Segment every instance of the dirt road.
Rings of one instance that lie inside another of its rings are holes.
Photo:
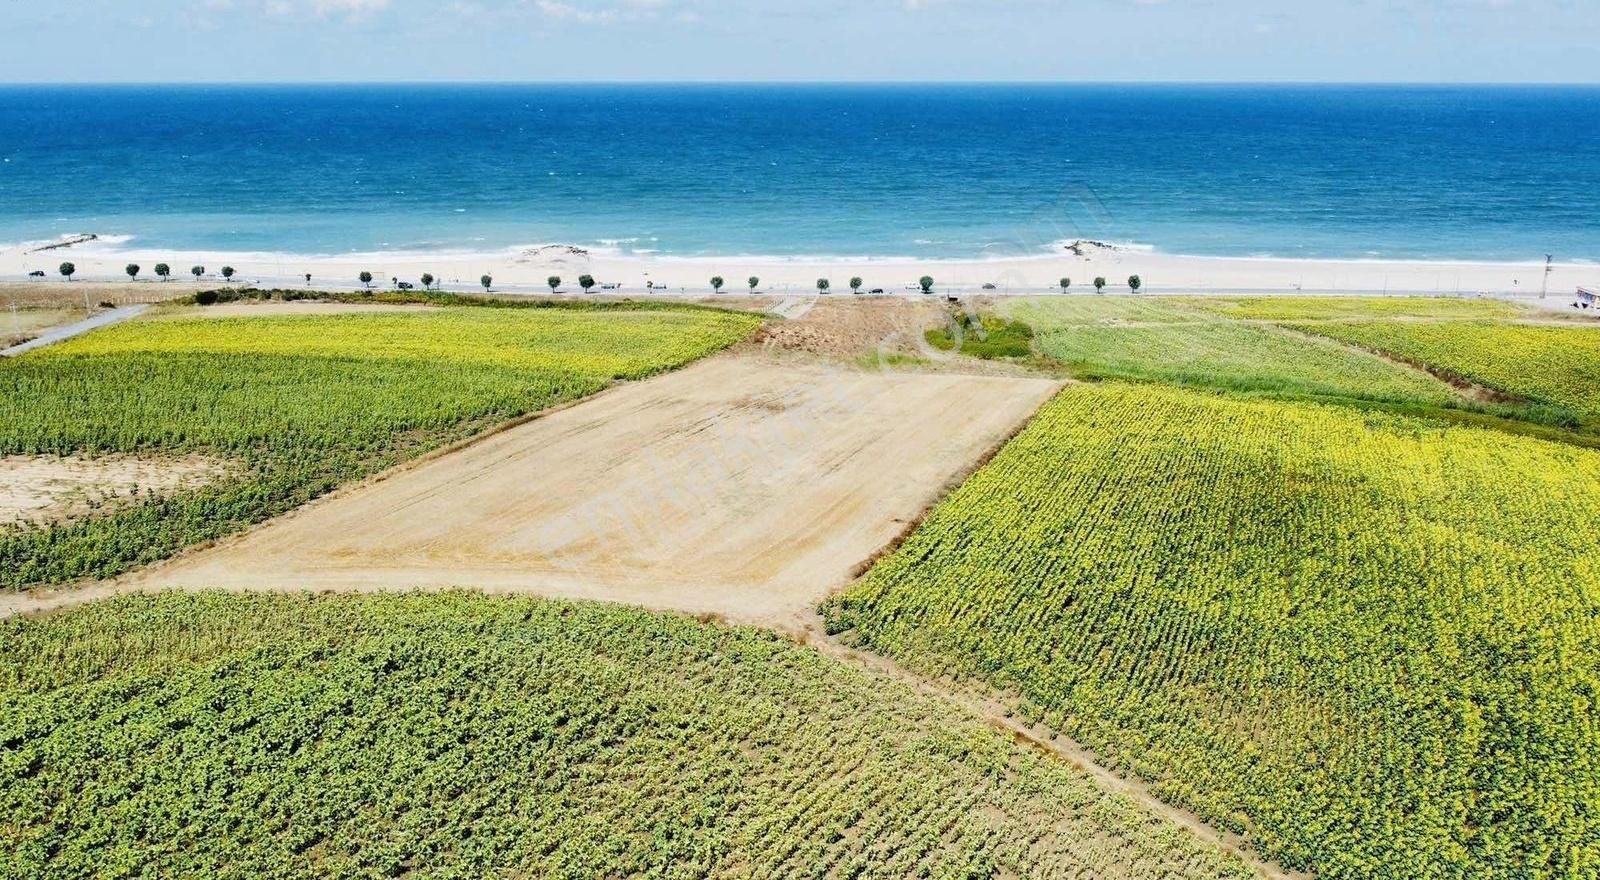
[[[815,601],[850,578],[855,568],[895,538],[943,492],[1024,421],[1059,386],[1048,380],[947,374],[878,373],[744,355],[717,357],[672,374],[629,385],[372,482],[336,494],[232,541],[102,586],[50,595],[0,597],[0,613],[45,609],[127,590],[164,588],[395,590],[458,587],[620,601],[658,608],[710,614],[797,631],[811,625]]]

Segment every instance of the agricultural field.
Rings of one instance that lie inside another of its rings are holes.
[[[1600,874],[1600,756],[1594,733],[1600,726],[1600,550],[1589,527],[1600,518],[1600,452],[1488,430],[1319,403],[1265,400],[1151,385],[1106,384],[1069,387],[991,462],[934,510],[901,547],[823,608],[829,630],[931,676],[949,675],[1008,697],[1020,713],[1076,737],[1115,765],[1150,781],[1160,796],[1245,835],[1265,856],[1323,878],[1578,878]]]
[[[1063,297],[1021,300],[1004,304],[1004,313],[1033,327],[1037,352],[1065,365],[1075,376],[1088,379],[1123,379],[1216,388],[1244,393],[1358,399],[1437,406],[1456,404],[1461,399],[1448,385],[1426,374],[1341,344],[1276,327],[1221,318],[1173,299]]]
[[[449,594],[400,597],[166,595],[124,598],[45,618],[0,623],[0,877],[208,876],[269,877],[1069,877],[1240,880],[1254,876],[1244,864],[1099,787],[1090,777],[896,681],[852,668],[770,634],[608,606]]]
[[[1528,401],[1546,410],[1545,420],[1589,431],[1600,429],[1600,327],[1478,322],[1421,323],[1415,322],[1348,322],[1333,324],[1302,325],[1304,329],[1353,345],[1406,359]]]
[[[1231,319],[1265,321],[1361,321],[1411,319],[1496,320],[1528,317],[1531,313],[1525,306],[1496,299],[1469,299],[1445,297],[1377,297],[1274,296],[1192,300],[1193,306]]]
[[[598,391],[612,382],[670,370],[746,337],[760,325],[759,317],[707,310],[449,308],[417,313],[134,321],[0,363],[0,458],[138,456],[149,461],[202,458],[230,476],[200,487],[155,494],[146,485],[84,517],[0,525],[0,588],[11,589],[115,574],[267,519],[339,486],[493,425]]]
[[[83,311],[73,312],[65,309],[45,307],[9,310],[0,307],[0,349],[19,344],[35,337],[43,330],[60,325],[70,323],[82,317]]]

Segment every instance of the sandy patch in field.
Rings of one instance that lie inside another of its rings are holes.
[[[930,297],[919,299],[864,297],[846,294],[837,297],[796,299],[807,310],[790,320],[770,322],[754,341],[765,349],[848,358],[856,358],[882,352],[913,354],[919,352],[923,331],[939,326],[945,319],[941,303]]]
[[[98,458],[41,456],[0,456],[0,526],[31,522],[53,522],[80,516],[92,511],[113,509],[133,503],[139,497],[202,486],[221,477],[227,470],[220,463],[197,456],[158,459],[129,456],[111,456]]]
[[[425,304],[355,303],[296,301],[289,302],[267,301],[225,303],[211,306],[191,306],[166,309],[150,315],[150,319],[257,317],[327,315],[438,311],[438,307]]]
[[[618,601],[801,629],[809,623],[815,601],[854,576],[856,568],[901,534],[955,480],[961,478],[1059,388],[1054,381],[966,375],[874,373],[815,364],[788,364],[753,355],[714,358],[673,374],[618,389],[331,497],[229,543],[132,577],[117,589],[180,588],[386,590],[459,587]]]

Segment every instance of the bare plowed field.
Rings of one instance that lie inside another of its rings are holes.
[[[784,626],[804,624],[814,603],[904,530],[946,488],[1012,432],[1058,387],[1052,381],[941,374],[882,374],[818,365],[782,364],[747,356],[716,358],[670,375],[627,386],[322,501],[227,544],[136,576],[116,589],[159,586],[363,590],[465,587],[613,600]]]

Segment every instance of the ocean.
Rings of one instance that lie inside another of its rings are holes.
[[[637,254],[891,257],[977,259],[1045,253],[1064,240],[1087,238],[1188,255],[1302,258],[1600,260],[1600,87],[1083,86],[374,85],[370,86],[0,86],[0,243],[93,232],[141,249],[318,255],[434,251],[485,253],[540,243],[563,243]]]

